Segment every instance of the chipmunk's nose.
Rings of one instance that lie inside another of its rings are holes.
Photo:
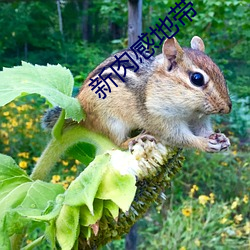
[[[230,100],[224,107],[219,110],[219,113],[226,114],[230,113],[230,112],[232,108],[232,103]]]

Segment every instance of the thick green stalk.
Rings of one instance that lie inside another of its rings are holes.
[[[96,147],[97,152],[95,153],[98,155],[104,153],[106,150],[117,149],[117,146],[108,139],[99,134],[93,132],[79,125],[75,125],[64,130],[62,135],[58,138],[52,138],[44,151],[38,161],[30,177],[34,180],[40,179],[41,181],[46,179],[58,160],[59,160],[62,154],[70,147],[75,144],[79,142],[84,142],[92,144]]]

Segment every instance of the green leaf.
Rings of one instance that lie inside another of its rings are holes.
[[[3,231],[2,227],[1,229],[1,224],[0,227],[0,249],[3,250],[9,250],[11,249],[10,245],[10,241],[8,235],[8,233],[7,235],[5,231]]]
[[[14,233],[13,232],[13,225],[15,228],[15,232],[19,232],[22,227],[28,222],[23,220],[24,219],[16,216],[15,217],[16,214],[8,216],[8,215],[11,211],[11,209],[16,207],[21,203],[25,196],[32,182],[27,182],[29,183],[24,183],[14,189],[8,194],[3,198],[1,199],[0,204],[1,202],[0,219],[0,249],[8,249],[9,244],[10,244],[9,240],[9,236]]]
[[[95,199],[93,203],[94,213],[95,214],[91,214],[91,213],[87,206],[84,206],[86,205],[80,207],[80,225],[83,226],[87,226],[95,224],[102,216],[103,212],[103,200]]]
[[[118,218],[119,212],[119,208],[113,201],[109,200],[104,200],[104,202],[103,207],[107,209],[110,213],[114,219]]]
[[[21,176],[26,176],[28,179],[28,176],[16,163],[11,157],[6,155],[0,154],[0,181],[3,180],[14,177]]]
[[[1,250],[9,246],[9,237],[15,233],[21,233],[23,228],[28,225],[33,218],[29,218],[26,216],[41,216],[44,211],[51,212],[50,217],[55,214],[58,215],[60,211],[62,202],[63,200],[55,198],[60,194],[64,192],[63,186],[43,182],[39,180],[32,182],[30,178],[26,174],[26,173],[19,168],[12,158],[4,155],[0,155],[1,162],[0,167],[0,201],[1,205],[0,216],[0,232],[1,238],[5,241],[0,241],[2,245]],[[55,200],[58,202],[59,208],[50,204]]]
[[[44,183],[40,181],[25,183],[17,187],[13,190],[4,198],[0,202],[4,204],[1,208],[0,217],[0,222],[4,230],[8,232],[8,236],[12,235],[15,233],[20,232],[24,226],[30,222],[30,220],[38,220],[35,216],[39,217],[46,208],[49,201],[54,200],[58,194],[64,192],[64,189],[59,185],[55,185],[51,183]],[[47,220],[51,219],[55,219],[60,212],[61,206],[57,205],[59,206],[50,213],[50,217],[47,215]]]
[[[23,183],[27,182],[31,182],[30,178],[29,178],[25,176],[16,176],[18,177],[13,177],[0,181],[0,202],[2,198],[3,198],[14,189],[18,186],[22,184]]]
[[[129,174],[125,175],[121,175],[118,171],[110,167],[105,174],[99,187],[97,194],[96,193],[96,198],[103,199],[111,200],[121,208],[124,212],[128,211],[131,204],[134,198],[136,190],[136,180],[134,176]]]
[[[55,221],[51,221],[46,227],[45,234],[46,239],[50,242],[51,249],[57,249],[55,248],[56,244],[56,230]]]
[[[16,208],[17,206],[21,204],[25,197],[28,191],[32,184],[32,182],[27,182],[29,183],[24,183],[20,185],[15,188],[9,193],[4,197],[1,199],[0,204],[1,202],[0,219],[0,223],[2,219],[3,220],[6,211],[12,208]]]
[[[90,238],[92,233],[92,229],[89,227],[85,227],[81,226],[80,229],[81,234],[84,235],[84,238],[89,239]]]
[[[23,201],[20,205],[20,208],[24,208],[28,212],[29,209],[36,209],[42,212],[47,206],[48,201],[52,200],[56,200],[55,199],[58,194],[64,193],[64,189],[61,185],[50,183],[43,182],[39,180],[33,182],[28,191],[26,196]]]
[[[66,152],[66,154],[78,160],[86,165],[87,165],[91,162],[92,162],[95,157],[96,152],[96,148],[91,144],[83,142],[78,142],[80,143],[75,144],[69,148]]]
[[[26,213],[26,217],[27,216],[31,219],[38,221],[44,221],[48,222],[54,220],[59,214],[63,205],[64,204],[59,203],[55,203],[54,205],[53,203],[53,207],[52,210],[48,212],[47,210],[46,212],[47,208],[46,207],[45,212],[42,213],[42,215],[27,215]],[[20,211],[18,212],[21,212],[19,213],[25,215]],[[51,204],[48,205],[51,206]]]
[[[79,232],[79,220],[80,208],[78,207],[74,207],[66,205],[64,205],[61,210],[59,216],[56,221],[56,237],[62,249],[67,250],[71,250],[73,247],[78,236]]]
[[[66,110],[66,118],[71,118],[74,120],[78,121],[78,122],[84,118],[84,115],[80,104],[76,98],[71,97],[73,89],[74,80],[70,71],[64,67],[60,65],[49,65],[45,66],[33,65],[22,61],[22,66],[17,66],[13,68],[4,68],[2,72],[0,72],[0,106],[5,105],[19,96],[36,93],[46,98],[51,104],[55,106],[59,106]]]
[[[96,157],[94,161],[90,163],[90,165],[72,182],[67,190],[66,189],[64,204],[72,206],[78,206],[87,205],[87,206],[93,215],[93,203],[96,193],[105,173],[108,168],[110,164],[110,154],[104,154]]]
[[[23,232],[23,228],[30,224],[31,222],[28,218],[20,216],[20,215],[15,209],[11,209],[11,210],[6,211],[4,219],[3,227],[3,231],[5,232],[7,237],[8,237],[14,234],[22,234]]]

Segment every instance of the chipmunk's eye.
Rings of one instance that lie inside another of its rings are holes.
[[[199,87],[203,86],[205,82],[204,83],[204,78],[202,74],[198,72],[194,72],[196,73],[192,73],[190,76],[190,79],[192,83],[196,86],[200,86]]]

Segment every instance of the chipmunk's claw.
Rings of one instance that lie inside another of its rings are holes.
[[[214,133],[209,136],[209,152],[215,152],[226,151],[230,146],[230,142],[229,140],[224,134],[220,133]]]

